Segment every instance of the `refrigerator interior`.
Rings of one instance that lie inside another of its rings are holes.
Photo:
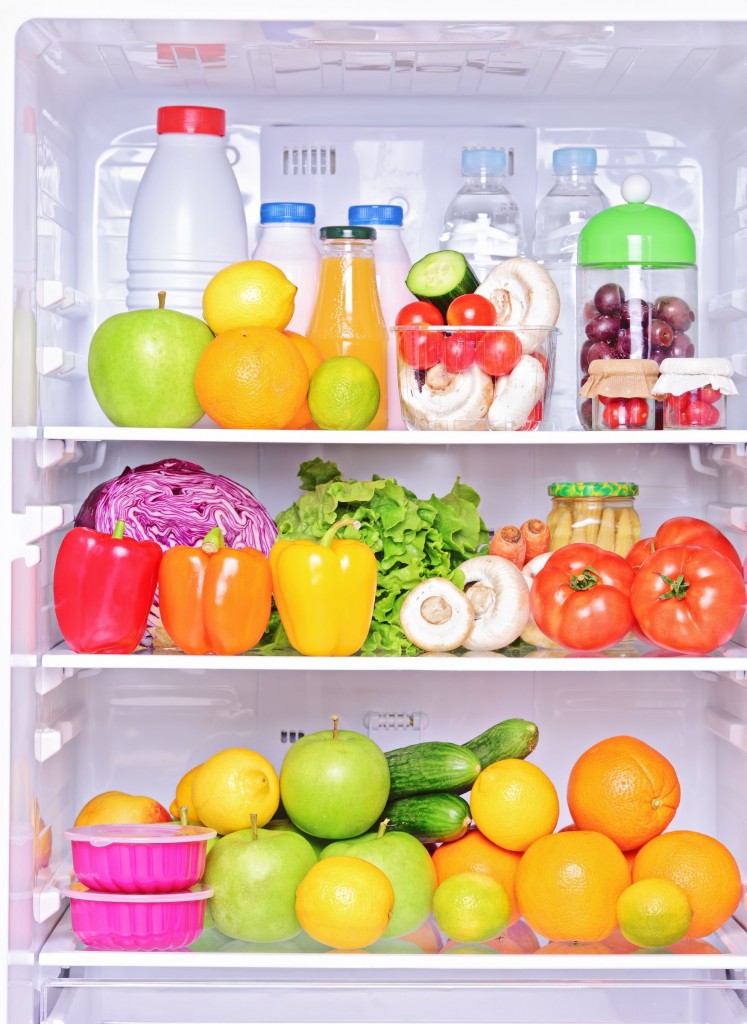
[[[331,713],[388,749],[423,739],[465,740],[505,717],[536,720],[542,739],[534,757],[561,794],[561,826],[571,821],[562,801],[569,769],[580,753],[602,737],[627,732],[652,744],[674,763],[684,792],[674,827],[708,832],[724,842],[747,872],[747,749],[746,626],[713,658],[690,660],[626,645],[611,659],[573,657],[364,659],[314,666],[298,658],[79,657],[61,646],[50,592],[55,553],[80,504],[93,487],[129,467],[167,457],[185,458],[247,485],[274,516],[298,499],[298,464],[313,457],[334,460],[349,477],[392,476],[422,497],[446,493],[457,476],[481,494],[480,512],[490,529],[549,512],[548,483],[559,480],[633,480],[641,487],[636,503],[646,537],[669,515],[696,514],[718,525],[746,556],[747,401],[731,400],[727,434],[609,441],[583,432],[467,438],[397,434],[340,439],[309,435],[240,437],[210,427],[161,435],[112,428],[95,402],[85,370],[92,330],[107,316],[124,310],[128,219],[140,178],[155,145],[155,109],[167,103],[201,103],[226,107],[231,160],[243,195],[251,250],[261,201],[314,201],[318,223],[345,223],[352,202],[399,202],[405,207],[405,241],[413,261],[436,247],[443,208],[460,185],[459,160],[464,146],[506,146],[511,155],[511,185],[530,237],[536,203],[550,186],[552,150],[559,145],[593,145],[599,154],[599,184],[615,204],[625,175],[641,170],[653,180],[653,200],[688,219],[698,243],[700,352],[731,356],[742,393],[747,387],[747,119],[747,23],[403,23],[222,21],[216,21],[36,19],[14,27],[14,161],[13,343],[1,355],[12,418],[13,599],[6,713],[10,735],[9,1021],[55,1022],[457,1020],[492,1021],[746,1022],[747,910],[744,904],[714,940],[721,955],[546,958],[540,970],[528,955],[405,958],[401,950],[367,956],[251,950],[214,935],[203,950],[165,954],[102,954],[76,945],[58,888],[71,869],[64,832],[88,798],[107,789],[151,793],[167,806],[182,772],[219,749],[235,745],[260,750],[278,769],[293,735],[327,727]],[[572,339],[564,338],[558,358],[573,358]]]

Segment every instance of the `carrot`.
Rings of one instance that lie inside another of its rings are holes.
[[[526,543],[526,562],[539,555],[549,551],[551,538],[550,531],[546,523],[539,519],[529,519],[522,524],[520,531]]]
[[[494,533],[489,546],[489,554],[502,557],[510,561],[520,569],[525,563],[527,555],[526,541],[520,530],[516,526],[509,525],[501,528]]]

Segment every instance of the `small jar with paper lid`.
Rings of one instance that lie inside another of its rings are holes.
[[[655,395],[664,402],[664,429],[721,429],[726,427],[726,396],[739,394],[732,379],[733,367],[729,358],[693,358],[687,359],[669,358],[662,362],[660,375],[653,389]]]
[[[654,394],[653,389],[659,374],[659,368],[654,360],[594,360],[589,366],[589,375],[580,392],[583,398],[592,400],[592,429],[605,431],[614,430],[649,430],[654,428],[655,422]]]
[[[577,299],[577,369],[579,390],[585,382],[593,360],[654,360],[659,366],[666,357],[687,358],[695,356],[697,344],[697,272],[694,233],[680,215],[649,203],[651,184],[643,174],[632,174],[622,184],[623,204],[596,213],[581,230],[578,245]],[[579,397],[578,414],[583,427],[592,430],[592,408],[589,398]]]

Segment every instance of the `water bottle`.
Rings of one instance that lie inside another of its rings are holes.
[[[548,425],[550,429],[568,429],[575,425],[577,381],[576,372],[576,259],[578,235],[589,219],[610,205],[607,198],[595,183],[597,155],[593,148],[557,148],[553,154],[553,169],[556,180],[553,186],[537,206],[534,248],[534,258],[543,265],[553,279],[560,295],[560,315],[557,326],[560,330],[556,355],[553,393],[550,405]]]
[[[210,279],[225,266],[248,259],[248,238],[242,197],[225,149],[225,111],[217,108],[193,106],[159,107],[157,115],[157,145],[144,173],[136,195],[129,226],[127,254],[127,307],[133,309],[156,307],[158,291],[166,290],[168,307],[201,318],[203,292]]]
[[[493,267],[503,260],[524,254],[525,242],[520,208],[506,187],[504,177],[507,165],[505,150],[487,149],[465,149],[462,153],[461,167],[465,182],[445,210],[443,230],[439,238],[440,248],[457,250],[465,256],[481,282]]]
[[[370,226],[376,228],[376,239],[374,243],[374,258],[378,291],[385,322],[390,332],[387,353],[387,392],[388,396],[387,417],[388,429],[406,429],[401,414],[397,376],[396,336],[392,330],[399,310],[415,299],[404,284],[412,262],[402,239],[403,211],[399,205],[357,205],[349,208],[348,215],[350,225]]]
[[[294,314],[286,329],[305,335],[311,319],[317,292],[321,256],[314,236],[315,208],[312,203],[275,202],[261,204],[260,211],[261,235],[252,258],[266,261],[280,268],[288,279],[297,287],[294,306]]]

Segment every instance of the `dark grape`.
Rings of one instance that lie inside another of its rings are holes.
[[[635,298],[630,298],[623,303],[621,309],[621,319],[624,326],[639,327],[644,328],[648,325],[650,308],[648,303],[644,300]]]
[[[654,317],[663,320],[671,326],[674,331],[686,331],[695,319],[695,315],[687,303],[681,298],[674,296],[663,296],[656,299],[654,305]]]
[[[631,336],[629,328],[621,328],[615,346],[615,357],[621,359],[630,358],[631,354]]]
[[[615,341],[620,327],[620,321],[619,317],[606,315],[598,315],[587,324],[585,329],[587,337],[593,341],[597,341],[611,343]]]
[[[579,359],[580,363],[580,367],[583,374],[588,373],[589,359],[588,354],[590,349],[595,343],[590,340],[586,340],[582,346],[580,351],[580,355]]]
[[[597,359],[611,359],[616,358],[616,348],[603,342],[596,341],[591,344],[588,350],[587,355],[588,364]]]
[[[652,346],[649,354],[647,358],[654,359],[659,366],[665,358],[671,358],[671,349]]]
[[[655,400],[655,430],[662,430],[664,425],[664,404],[663,400]]]
[[[584,322],[587,322],[593,318],[598,313],[592,302],[586,302],[583,307],[582,314]]]
[[[592,399],[585,399],[581,404],[579,410],[579,418],[583,427],[588,430],[592,429]]]
[[[694,356],[695,352],[695,347],[686,333],[675,331],[672,342],[666,352],[669,357],[676,358],[689,358]]]
[[[674,337],[674,332],[669,324],[660,319],[652,319],[649,330],[649,339],[652,346],[657,346],[661,348],[670,348]]]
[[[624,291],[620,286],[614,283],[608,283],[598,288],[594,297],[594,305],[599,314],[616,316],[620,314],[621,306],[625,299]]]

